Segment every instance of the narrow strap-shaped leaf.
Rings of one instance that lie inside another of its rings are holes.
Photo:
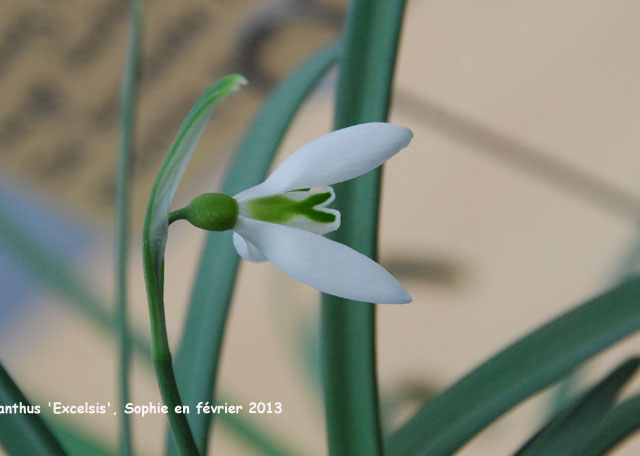
[[[28,408],[22,411],[18,410],[14,413],[0,413],[0,442],[6,451],[13,456],[53,456],[66,454],[62,447],[41,418],[39,414],[33,413],[27,413],[27,411],[35,412],[35,409],[28,409],[37,406],[32,406],[1,364],[0,365],[0,406],[22,406]]]
[[[600,456],[605,454],[629,436],[640,429],[640,393],[621,403],[609,411],[596,427],[577,452],[581,456]]]
[[[193,291],[176,366],[177,377],[185,403],[195,405],[198,401],[213,402],[215,381],[228,311],[239,260],[231,241],[231,233],[209,233],[202,255]],[[338,46],[331,46],[299,66],[275,90],[253,121],[236,154],[226,177],[222,190],[226,194],[233,195],[262,181],[295,114],[304,100],[335,62],[339,51]],[[210,414],[190,414],[188,418],[200,450],[205,453],[207,447],[210,423],[212,418]],[[170,446],[169,454],[175,454],[175,447]]]
[[[549,401],[550,409],[549,417],[552,417],[570,403],[575,394],[575,390],[582,373],[582,369],[577,369],[569,374],[555,389],[552,393]],[[617,265],[613,268],[613,272],[609,279],[611,283],[617,283],[637,273],[640,262],[640,240],[636,237],[628,247]]]
[[[570,406],[553,419],[531,438],[521,449],[516,452],[516,456],[540,456],[557,454],[570,455],[583,455],[583,451],[576,451],[599,422],[613,406],[620,391],[636,371],[640,362],[639,358],[632,358],[621,365],[579,398]]]
[[[323,376],[325,395],[326,420],[330,455],[371,455],[382,454],[382,438],[378,402],[375,343],[375,306],[368,303],[355,302],[329,295],[322,295]],[[371,121],[386,121],[388,114],[397,48],[405,4],[403,0],[376,1],[353,0],[349,8],[343,40],[344,51],[337,90],[334,129]],[[334,186],[337,197],[334,206],[342,215],[341,228],[330,237],[372,258],[377,257],[378,211],[381,173],[379,169],[352,181]]]
[[[142,0],[133,0],[130,5],[130,20],[121,93],[120,134],[117,169],[116,190],[116,244],[115,248],[116,304],[116,323],[120,349],[119,354],[119,403],[122,411],[129,400],[129,388],[130,348],[127,312],[127,286],[129,235],[131,168],[133,157],[134,132],[136,100],[141,44],[143,9]],[[120,455],[127,456],[133,454],[131,433],[130,414],[120,413]]]
[[[481,430],[502,414],[527,397],[559,380],[582,362],[640,328],[640,278],[634,277],[603,294],[569,311],[517,341],[472,371],[425,405],[404,425],[389,438],[387,445],[389,455],[448,455],[453,453]]]
[[[164,256],[168,230],[168,215],[173,198],[187,165],[216,105],[224,98],[246,82],[242,76],[230,75],[221,79],[208,88],[196,102],[183,123],[166,157],[156,178],[150,197],[147,209],[143,233],[143,265],[150,317],[152,358],[162,398],[169,410],[168,417],[173,437],[182,455],[198,455],[198,450],[189,427],[185,414],[175,412],[176,408],[182,405],[173,369],[165,322],[163,292]]]

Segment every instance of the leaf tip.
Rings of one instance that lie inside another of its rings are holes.
[[[249,84],[248,80],[242,75],[240,74],[232,74],[227,76],[230,80],[234,87],[234,91],[244,86]]]

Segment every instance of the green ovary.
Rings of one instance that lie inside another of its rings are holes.
[[[250,217],[255,219],[273,223],[283,223],[287,222],[297,215],[305,217],[315,222],[326,224],[333,223],[337,217],[333,214],[314,209],[314,207],[325,202],[331,198],[331,192],[312,194],[303,200],[297,201],[280,194],[256,199],[249,202],[248,207]]]

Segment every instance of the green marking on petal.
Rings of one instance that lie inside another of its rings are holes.
[[[335,222],[336,218],[335,214],[329,213],[315,209],[315,207],[329,200],[332,195],[330,192],[312,194],[303,200],[297,201],[282,194],[255,199],[248,202],[249,217],[259,220],[274,223],[283,223],[287,222],[296,216],[303,216],[314,222],[328,224]]]

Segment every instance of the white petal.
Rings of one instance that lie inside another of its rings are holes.
[[[309,232],[281,225],[254,220],[239,216],[234,230],[260,250],[268,260],[284,272],[296,279],[323,292],[354,300],[377,303],[404,303],[412,301],[409,294],[395,278],[381,266],[367,257],[346,246]]]
[[[329,193],[329,199],[320,204],[315,205],[312,209],[334,215],[334,221],[330,223],[324,223],[312,220],[304,215],[296,215],[285,221],[262,218],[251,211],[252,204],[256,199],[250,199],[239,202],[239,214],[246,217],[269,222],[281,224],[319,234],[325,234],[337,230],[340,226],[341,222],[340,211],[326,207],[335,200],[335,193],[332,187],[327,186],[311,190],[304,190],[287,192],[279,195],[283,196],[290,200],[297,201],[301,201],[315,194],[325,193]]]
[[[240,201],[302,188],[318,187],[342,182],[359,176],[376,168],[409,144],[413,134],[405,127],[388,123],[373,122],[353,126],[329,133],[303,146],[286,159],[263,183],[237,194],[235,198]]]
[[[241,257],[248,261],[253,262],[263,262],[267,260],[267,259],[258,248],[240,236],[238,233],[234,232],[233,235],[233,243],[236,250]]]

